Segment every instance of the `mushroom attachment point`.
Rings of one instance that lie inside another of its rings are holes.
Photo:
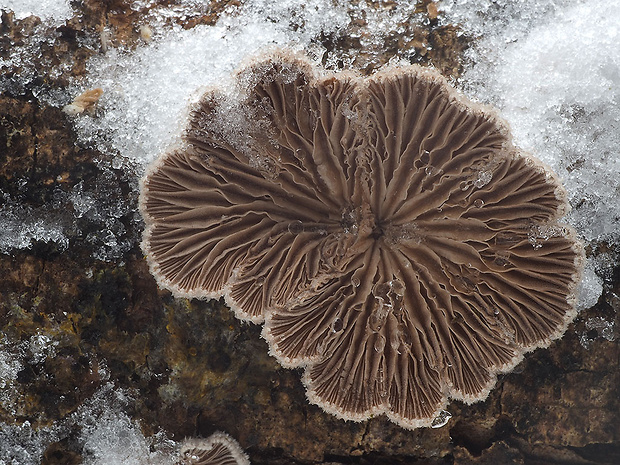
[[[492,110],[464,99],[436,72],[416,66],[391,67],[368,77],[319,71],[304,59],[281,50],[256,60],[238,72],[236,92],[208,91],[192,109],[182,145],[156,161],[143,179],[140,203],[146,226],[142,247],[158,284],[185,298],[224,298],[240,319],[264,324],[263,334],[276,358],[286,367],[303,367],[308,399],[339,418],[360,421],[381,413],[405,428],[432,426],[451,398],[471,402],[485,399],[500,373],[512,369],[525,353],[560,337],[575,314],[575,294],[583,259],[583,250],[572,229],[557,222],[567,211],[566,195],[555,175],[544,164],[514,147],[507,125]]]

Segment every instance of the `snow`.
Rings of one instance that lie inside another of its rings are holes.
[[[63,224],[65,219],[61,213],[54,210],[50,211],[46,208],[32,208],[9,200],[0,207],[0,242],[0,253],[7,253],[14,249],[23,249],[30,248],[35,240],[46,243],[55,242],[60,250],[66,250],[69,242],[65,234]]]
[[[57,250],[62,252],[78,242],[86,242],[92,250],[95,258],[106,261],[112,261],[120,259],[124,253],[132,248],[131,231],[123,224],[123,220],[129,221],[130,225],[137,228],[140,221],[136,212],[132,211],[133,205],[127,202],[118,183],[118,178],[109,169],[104,171],[88,184],[79,181],[68,193],[59,189],[55,192],[51,204],[38,207],[31,207],[4,195],[4,202],[0,207],[0,253],[10,253],[14,250],[31,248],[36,242],[54,244]]]
[[[72,16],[73,12],[69,0],[0,0],[0,10],[10,10],[14,12],[16,19],[23,19],[29,16],[34,15],[38,16],[40,19],[57,24],[61,23]]]
[[[0,409],[10,413],[15,416],[23,415],[23,406],[27,401],[22,393],[17,389],[20,384],[16,382],[20,372],[29,364],[41,363],[47,357],[55,356],[55,349],[57,342],[43,334],[37,334],[26,340],[18,342],[9,341],[5,335],[0,332]],[[0,465],[36,465],[49,443],[57,440],[57,428],[51,427],[44,427],[35,429],[26,421],[20,424],[0,424]]]
[[[18,424],[0,424],[0,465],[38,465],[49,444],[69,438],[80,446],[84,465],[166,465],[175,463],[178,457],[179,445],[162,432],[147,437],[142,433],[139,423],[128,416],[126,412],[136,400],[125,391],[116,387],[111,383],[106,383],[74,413],[50,426],[34,428],[28,421]],[[6,347],[0,346],[0,375],[6,368]],[[27,358],[21,353],[21,359],[17,360],[17,364],[28,363]],[[6,408],[5,400],[0,398],[0,408]],[[15,367],[10,365],[8,369],[11,374],[15,374]],[[20,356],[14,349],[11,357]]]
[[[312,39],[320,34],[332,32],[347,25],[349,18],[343,8],[334,7],[329,0],[311,0],[302,5],[293,1],[273,2],[262,0],[251,0],[239,11],[233,10],[222,16],[215,26],[197,26],[189,30],[178,29],[162,30],[165,26],[156,20],[150,27],[160,35],[131,54],[125,49],[111,49],[104,55],[93,57],[88,66],[88,84],[80,83],[84,88],[102,87],[104,93],[100,101],[101,116],[76,118],[75,124],[83,141],[92,142],[103,152],[113,152],[144,166],[159,156],[169,145],[173,144],[184,126],[188,105],[199,97],[206,87],[232,85],[231,74],[244,60],[270,47],[286,46],[299,50],[309,45]],[[167,16],[160,12],[159,19]]]
[[[145,437],[141,431],[138,423],[130,418],[125,412],[134,401],[133,397],[120,389],[116,389],[111,383],[104,385],[70,420],[81,427],[81,434],[79,440],[83,445],[84,465],[162,465],[174,463],[174,459],[178,448],[177,444],[162,433],[156,434],[151,437]]]
[[[34,430],[29,422],[25,421],[24,423],[17,425],[0,424],[0,465],[39,465],[42,456],[47,445],[57,440],[57,436],[54,428],[45,427]]]

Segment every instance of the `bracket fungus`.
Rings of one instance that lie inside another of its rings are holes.
[[[263,334],[273,355],[286,367],[303,367],[308,400],[343,419],[360,421],[381,413],[406,429],[431,425],[451,398],[471,402],[485,399],[500,373],[512,369],[525,353],[560,337],[575,314],[575,295],[584,253],[571,228],[557,222],[567,209],[566,195],[555,175],[540,162],[514,147],[508,127],[494,112],[460,96],[437,72],[416,66],[391,67],[369,76],[318,71],[304,59],[279,50],[253,62],[237,73],[237,93],[209,90],[192,109],[183,144],[153,163],[142,182],[141,205],[146,224],[143,247],[152,272],[160,285],[185,298],[224,298],[240,319],[264,324]]]
[[[176,465],[250,465],[249,459],[239,444],[231,437],[227,434],[222,432],[216,432],[205,439],[193,438],[187,439],[182,443],[180,453],[180,459]]]

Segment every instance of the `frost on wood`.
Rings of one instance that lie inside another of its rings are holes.
[[[141,205],[146,224],[143,248],[158,283],[182,297],[213,298],[224,295],[239,318],[265,324],[263,333],[274,356],[286,367],[305,367],[304,379],[309,400],[341,418],[360,421],[382,412],[404,428],[430,426],[451,398],[471,402],[486,398],[499,372],[511,369],[526,351],[545,345],[562,334],[574,314],[575,290],[581,268],[582,250],[571,229],[556,222],[566,211],[565,193],[550,170],[512,145],[507,127],[494,113],[462,98],[437,73],[414,66],[388,69],[365,79],[349,73],[322,75],[304,60],[280,51],[250,65],[238,74],[239,99],[213,89],[193,109],[183,145],[159,159],[148,172],[142,186]]]

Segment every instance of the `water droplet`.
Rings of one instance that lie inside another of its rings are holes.
[[[288,227],[288,231],[292,234],[299,234],[303,232],[304,228],[302,222],[298,220],[296,220],[289,223]]]
[[[432,421],[431,426],[433,428],[439,428],[443,426],[448,423],[448,422],[452,416],[453,415],[449,412],[445,410],[441,410],[436,418]]]
[[[384,350],[386,342],[386,338],[382,335],[381,334],[377,334],[376,339],[375,337],[374,350],[378,353],[382,353]]]
[[[393,292],[398,296],[404,296],[405,292],[405,287],[403,283],[403,282],[398,279],[393,279],[391,282],[391,287]]]
[[[411,347],[413,343],[413,341],[411,333],[405,328],[404,329],[400,335],[402,344],[405,350],[409,350]]]
[[[382,298],[384,300],[388,299],[387,298],[388,293],[390,289],[390,284],[388,283],[377,283],[373,286],[372,291],[373,295],[378,298]]]
[[[390,345],[393,350],[399,353],[399,349],[401,344],[401,332],[402,332],[400,328],[396,329],[398,330],[392,332],[390,335]]]
[[[428,164],[428,163],[430,160],[430,152],[427,150],[423,150],[421,153],[420,157],[420,161],[424,164]]]
[[[344,326],[343,322],[341,318],[338,317],[333,320],[331,327],[332,333],[336,333],[341,332]]]
[[[351,280],[351,284],[355,287],[359,287],[361,283],[360,279],[356,276],[352,276]]]
[[[370,315],[368,322],[368,325],[371,331],[376,332],[380,331],[383,325],[384,321],[378,313],[379,312],[375,311]]]
[[[441,169],[430,165],[425,168],[425,173],[429,176],[434,176],[432,177],[439,176],[440,176],[445,172]]]
[[[477,188],[481,188],[488,184],[492,179],[492,172],[488,170],[484,170],[486,171],[479,171],[476,179],[474,182],[474,186]]]
[[[478,208],[480,208],[484,205],[484,201],[482,199],[478,198],[473,203],[474,206]]]

